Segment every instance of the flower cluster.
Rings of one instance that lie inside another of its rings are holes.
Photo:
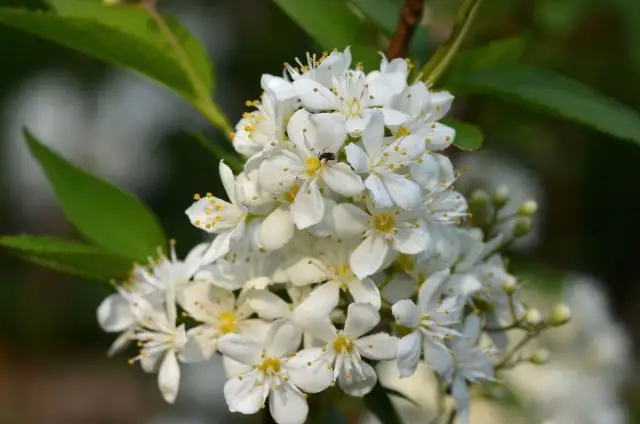
[[[173,252],[135,268],[130,278],[97,311],[104,330],[123,333],[112,346],[112,353],[135,339],[141,351],[132,361],[139,361],[145,371],[157,371],[160,391],[169,403],[177,398],[181,362],[205,361],[220,353],[229,379],[223,389],[229,410],[251,415],[267,405],[278,424],[304,423],[308,414],[307,396],[337,385],[349,396],[364,396],[376,386],[378,361],[395,361],[400,378],[412,375],[422,358],[438,375],[444,388],[456,401],[454,412],[462,422],[467,422],[470,383],[495,380],[497,370],[515,365],[513,352],[507,352],[509,329],[521,328],[534,334],[561,321],[545,320],[537,310],[528,310],[518,301],[519,281],[509,273],[499,251],[521,233],[495,218],[503,204],[494,204],[494,224],[475,229],[470,225],[467,200],[452,188],[458,174],[443,151],[453,143],[456,131],[438,121],[449,111],[454,96],[446,92],[433,92],[420,80],[409,84],[410,64],[404,60],[382,61],[378,71],[365,73],[359,66],[352,68],[349,49],[285,65],[283,77],[263,75],[261,99],[247,102],[252,109],[237,124],[232,145],[246,159],[243,170],[237,175],[222,161],[218,170],[228,201],[210,194],[198,195],[185,213],[195,227],[215,235],[213,242],[196,246],[182,262]],[[531,207],[525,207],[514,220],[531,213]]]

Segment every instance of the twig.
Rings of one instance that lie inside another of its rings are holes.
[[[408,47],[414,32],[422,17],[424,6],[424,0],[404,0],[400,18],[393,37],[390,42],[387,52],[388,59],[392,59],[400,57],[405,57],[407,53]]]

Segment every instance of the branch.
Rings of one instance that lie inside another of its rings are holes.
[[[407,53],[408,47],[414,32],[422,17],[424,6],[424,0],[404,0],[400,18],[393,37],[389,45],[386,56],[389,60],[400,57],[405,57]]]

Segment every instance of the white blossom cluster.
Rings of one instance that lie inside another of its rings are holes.
[[[495,380],[495,371],[509,362],[507,326],[525,326],[535,332],[548,324],[536,310],[527,311],[517,299],[518,281],[509,273],[498,251],[518,234],[513,231],[471,228],[468,221],[467,200],[452,188],[457,175],[449,158],[441,153],[454,142],[455,130],[439,122],[450,108],[453,98],[448,92],[432,92],[423,82],[408,83],[408,61],[383,59],[379,70],[368,73],[353,67],[348,49],[318,57],[309,55],[305,64],[297,59],[297,67],[286,64],[283,77],[263,75],[261,100],[247,102],[254,110],[245,114],[237,125],[232,145],[247,160],[237,176],[223,161],[219,170],[228,201],[209,193],[199,196],[185,212],[194,226],[215,236],[212,243],[199,244],[181,261],[172,253],[136,267],[130,279],[100,305],[97,316],[104,330],[121,333],[110,351],[116,352],[135,339],[141,351],[131,362],[139,361],[146,372],[158,372],[158,385],[167,402],[177,399],[181,362],[203,361],[222,354],[228,379],[223,391],[230,411],[252,414],[267,406],[278,424],[304,423],[308,414],[307,394],[318,393],[337,384],[346,395],[364,397],[377,383],[376,363],[395,360],[400,378],[412,375],[422,358],[436,373],[455,401],[455,413],[463,424],[468,420],[470,383]],[[482,330],[490,336],[491,344],[479,343]]]

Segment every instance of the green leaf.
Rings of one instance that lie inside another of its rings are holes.
[[[520,35],[493,41],[473,49],[461,50],[455,57],[446,72],[442,78],[442,84],[446,85],[448,80],[476,69],[491,67],[504,66],[515,64],[522,55],[525,49],[526,41],[524,36]]]
[[[489,94],[537,108],[558,116],[584,125],[614,136],[640,144],[640,115],[628,107],[576,81],[543,69],[528,67],[512,67],[508,68],[489,68],[476,70],[459,76],[449,82],[448,88],[457,93]]]
[[[79,276],[98,281],[107,281],[112,278],[117,279],[123,279],[127,277],[132,267],[132,260],[105,251],[96,247],[79,243],[51,237],[29,236],[0,236],[0,245],[21,258],[39,265],[65,273]]]
[[[273,0],[288,16],[325,49],[330,50],[336,48],[341,50],[350,45],[355,62],[361,61],[366,69],[371,69],[378,66],[380,59],[376,46],[365,37],[370,32],[365,23],[360,20],[349,8],[345,2],[334,0]]]
[[[322,410],[315,421],[319,424],[348,424],[347,420],[343,413],[334,405],[323,405]]]
[[[413,405],[419,408],[422,406],[414,400],[410,398],[405,394],[397,390],[391,388],[385,387],[384,388],[384,389],[387,393],[389,395],[395,396],[400,398],[409,402]]]
[[[445,119],[440,122],[455,129],[456,135],[453,144],[460,149],[466,151],[470,151],[478,149],[482,145],[484,138],[482,131],[477,126],[450,119]]]
[[[382,424],[401,424],[400,418],[386,391],[380,384],[376,384],[371,392],[364,396],[363,400],[368,410],[374,414]]]
[[[230,128],[226,119],[211,99],[213,87],[213,70],[202,45],[171,17],[161,16],[151,8],[147,10],[140,5],[107,5],[86,0],[50,0],[54,12],[33,11],[25,9],[0,8],[0,23],[16,28],[68,47],[103,61],[134,70],[161,83],[174,90],[193,105],[223,131],[228,132]]]
[[[155,216],[142,202],[133,196],[71,164],[42,144],[26,129],[24,133],[31,152],[39,163],[52,186],[56,196],[67,218],[86,237],[105,249],[133,260],[145,261],[147,256],[155,253],[157,246],[166,246],[166,238]]]
[[[228,164],[235,174],[241,173],[244,167],[244,160],[236,151],[231,148],[226,148],[217,143],[207,140],[203,134],[189,131],[187,134],[194,139],[206,150],[213,155],[216,161],[223,160]]]

